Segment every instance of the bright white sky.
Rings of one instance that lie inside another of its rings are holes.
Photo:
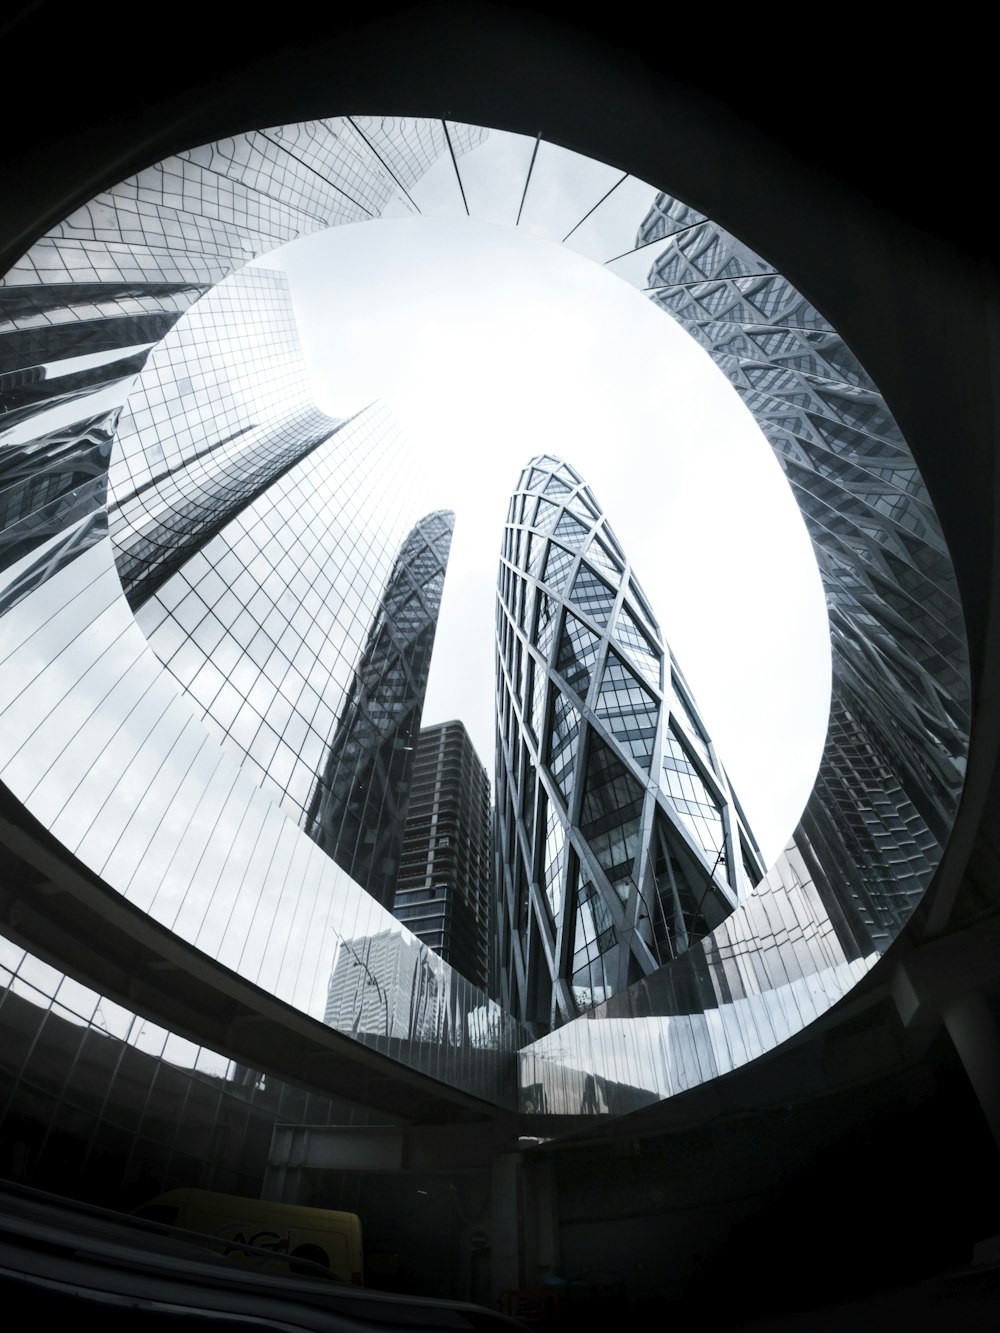
[[[551,242],[482,221],[416,218],[344,226],[300,240],[263,261],[287,272],[317,404],[340,417],[382,397],[422,456],[427,508],[453,507],[457,519],[423,722],[463,719],[491,776],[493,767],[494,604],[499,548],[509,496],[522,467],[535,453],[552,452],[567,459],[587,480],[627,552],[691,689],[769,863],[781,851],[811,789],[826,729],[830,686],[829,646],[824,599],[808,539],[784,477],[749,413],[712,361],[674,321],[609,271]]]

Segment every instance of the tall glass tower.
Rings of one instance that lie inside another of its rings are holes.
[[[434,511],[415,524],[400,549],[350,689],[348,700],[311,798],[304,826],[307,834],[383,905],[391,909],[396,891],[413,766],[442,592],[454,525],[453,511]]]
[[[962,606],[943,534],[913,457],[876,387],[826,319],[780,274],[706,216],[617,166],[581,159],[552,140],[439,120],[349,115],[235,134],[150,165],[75,208],[0,276],[0,799],[4,807],[8,938],[0,948],[0,1078],[8,1087],[0,1170],[58,1188],[72,1162],[107,1189],[115,1178],[144,1198],[136,1172],[155,1159],[157,1182],[259,1190],[269,1122],[330,1118],[291,1086],[364,1070],[373,1049],[433,1081],[504,1107],[567,1114],[626,1111],[735,1069],[794,1035],[851,990],[901,932],[937,866],[961,797],[970,695]],[[281,278],[247,263],[302,235],[367,219],[414,216],[508,221],[565,244],[634,284],[694,335],[741,395],[779,456],[815,543],[831,614],[834,690],[831,726],[816,788],[789,851],[753,895],[757,853],[702,724],[621,548],[580,476],[552,458],[529,467],[511,507],[500,581],[498,926],[504,1010],[354,881],[355,865],[392,861],[369,820],[419,724],[390,677],[407,666],[370,635],[394,598],[393,565],[420,512],[380,404],[339,422],[309,402]],[[304,830],[335,756],[341,790],[365,796],[343,845],[361,853],[350,874]],[[394,1116],[410,1113],[406,1082],[364,1077],[364,1096]],[[368,780],[365,726],[400,702],[396,728],[381,732]],[[312,1019],[309,1051],[285,1037],[296,1014]],[[269,1068],[290,1081],[278,1099],[251,1071]],[[262,1110],[253,1133],[240,1129],[249,1103]]]
[[[411,457],[387,407],[377,402],[343,420],[324,415],[311,401],[286,278],[281,273],[247,265],[179,314],[156,347],[127,363],[134,381],[126,408],[56,427],[41,441],[7,444],[8,475],[0,512],[9,522],[0,565],[9,571],[0,606],[25,610],[64,583],[67,607],[104,607],[106,622],[125,592],[127,618],[100,630],[95,682],[118,710],[117,726],[78,737],[90,753],[66,812],[79,826],[89,819],[102,856],[139,847],[131,832],[115,840],[96,813],[104,774],[122,791],[130,785],[120,747],[132,738],[158,747],[146,767],[145,809],[158,780],[172,784],[172,810],[199,771],[218,773],[241,808],[234,820],[202,791],[177,842],[190,848],[197,823],[211,831],[197,858],[206,869],[215,849],[244,830],[251,840],[244,867],[295,878],[308,895],[313,958],[302,944],[280,965],[286,978],[309,978],[315,1014],[362,1040],[383,1038],[387,1025],[424,1049],[455,1011],[479,1008],[486,998],[460,999],[445,966],[346,878],[304,834],[315,792],[336,754],[338,734],[358,738],[358,702],[381,719],[381,750],[358,752],[355,779],[378,780],[383,753],[397,763],[417,732],[453,516],[432,514],[414,524]],[[97,1199],[131,1204],[166,1183],[260,1192],[261,1150],[275,1120],[350,1119],[350,1108],[282,1082],[151,1021],[0,936],[0,1028],[4,1175],[65,1188],[67,1161]],[[273,937],[277,896],[230,879],[216,867],[198,895],[197,915],[208,922],[225,896],[229,899],[219,941],[231,940],[230,962],[257,952]],[[338,985],[356,955],[392,969],[372,1013],[323,1004],[334,955]],[[372,801],[367,812],[385,845],[401,843],[405,809]],[[58,1052],[69,1053],[66,1077],[50,1091],[43,1073]],[[106,683],[120,667],[143,675],[139,694]],[[140,1126],[122,1113],[134,1097],[147,1107]],[[190,1150],[206,1135],[226,1147],[212,1154]],[[45,467],[41,479],[25,471],[41,450]]]
[[[763,873],[757,849],[686,686],[623,550],[593,494],[569,464],[546,454],[525,467],[511,500],[502,548],[497,598],[497,694],[498,925],[502,1000],[524,1021],[553,1026],[599,1003],[678,956],[727,917]]]

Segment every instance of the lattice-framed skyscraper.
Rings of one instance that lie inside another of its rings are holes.
[[[500,983],[503,1001],[522,1019],[543,1026],[563,1022],[666,964],[716,927],[763,875],[760,854],[684,681],[621,546],[589,488],[568,464],[547,454],[527,464],[512,495],[502,546],[497,600],[497,874]]]

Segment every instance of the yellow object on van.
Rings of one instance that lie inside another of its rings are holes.
[[[159,1195],[132,1211],[134,1216],[203,1235],[209,1248],[236,1262],[268,1271],[281,1270],[315,1275],[316,1271],[305,1264],[316,1264],[347,1284],[362,1285],[363,1277],[361,1218],[353,1213],[293,1205],[185,1187]],[[274,1252],[273,1262],[246,1247]]]

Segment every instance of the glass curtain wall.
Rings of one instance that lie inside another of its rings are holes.
[[[498,919],[503,998],[518,1016],[545,1029],[583,1012],[671,961],[720,924],[763,876],[758,849],[730,793],[728,781],[621,544],[591,489],[568,463],[546,454],[526,465],[511,498],[502,549],[497,596],[498,840],[501,849]]]
[[[969,699],[964,632],[950,560],[920,476],[881,395],[834,329],[780,274],[709,219],[654,185],[550,143],[447,121],[348,116],[251,132],[178,154],[105,191],[39,240],[0,282],[0,617],[0,778],[13,799],[104,884],[218,963],[314,1016],[323,1017],[341,955],[385,957],[385,976],[368,963],[379,989],[344,1030],[439,1079],[509,1102],[511,1059],[526,1037],[510,1015],[493,1021],[482,993],[463,990],[439,958],[383,941],[402,929],[300,831],[278,801],[295,803],[288,766],[299,721],[283,720],[266,763],[234,740],[229,691],[186,696],[138,627],[121,583],[144,605],[277,481],[343,434],[342,423],[273,406],[274,453],[234,401],[207,432],[193,393],[204,367],[134,401],[135,438],[164,446],[154,418],[177,418],[184,453],[130,457],[123,487],[114,442],[135,377],[188,308],[249,260],[307,232],[382,216],[479,217],[557,240],[629,281],[696,337],[742,396],[775,450],[810,529],[831,612],[834,713],[817,785],[787,856],[714,930],[655,972],[604,971],[610,929],[634,931],[613,956],[632,959],[684,940],[679,926],[614,916],[623,896],[591,893],[569,859],[581,849],[562,834],[559,801],[574,800],[610,885],[624,885],[630,839],[607,824],[611,796],[619,831],[636,823],[655,878],[672,875],[675,848],[708,858],[721,841],[698,727],[685,724],[682,681],[676,709],[656,720],[655,785],[677,814],[664,840],[648,827],[649,800],[632,785],[648,754],[655,704],[668,690],[642,673],[656,629],[639,600],[614,582],[624,553],[589,540],[599,517],[570,513],[557,498],[540,523],[514,518],[523,545],[511,562],[500,731],[518,742],[498,776],[519,807],[497,850],[513,876],[504,889],[510,941],[538,935],[530,966],[511,949],[509,979],[537,1022],[552,1021],[546,979],[579,974],[578,997],[560,991],[558,1017],[594,1005],[519,1056],[522,1106],[601,1114],[669,1094],[767,1051],[842,996],[894,939],[933,873],[962,791]],[[211,595],[187,600],[212,570],[196,565],[180,601],[192,664],[223,624]],[[548,956],[543,921],[575,914],[578,923]],[[594,741],[583,769],[573,742],[583,728]],[[530,630],[522,622],[527,588],[538,591]],[[542,657],[560,698],[537,687]],[[561,558],[573,585],[555,596]],[[227,502],[246,463],[247,490]]]

